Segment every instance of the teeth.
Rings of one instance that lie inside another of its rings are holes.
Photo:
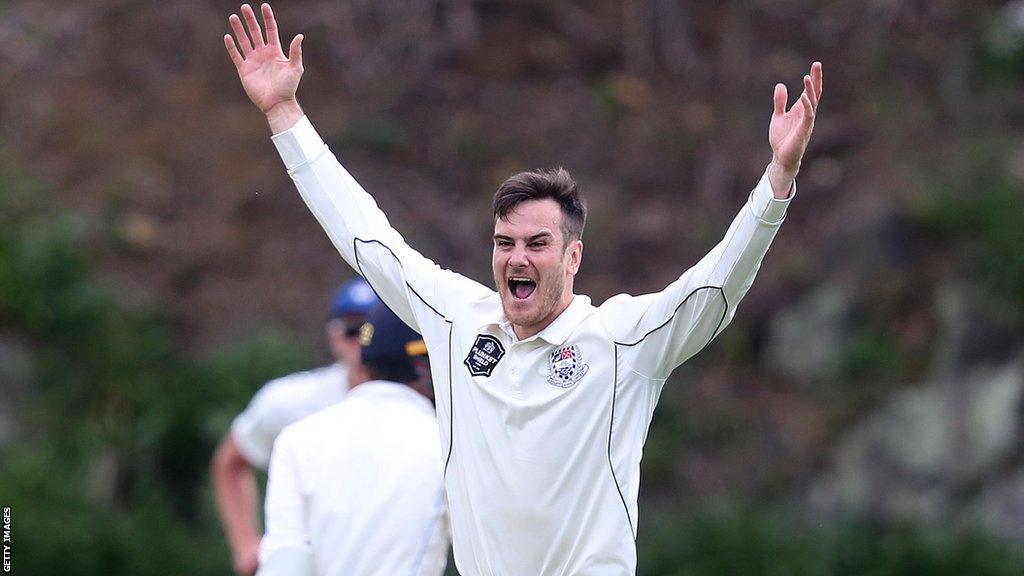
[[[531,295],[536,287],[537,287],[536,280],[528,277],[518,276],[510,276],[508,282],[508,288],[513,297],[514,297],[518,300],[525,300]],[[523,296],[519,296],[520,289],[526,291],[530,293]]]

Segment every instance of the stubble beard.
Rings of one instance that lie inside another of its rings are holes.
[[[532,306],[527,310],[517,310],[518,306],[522,304],[509,293],[507,279],[500,281],[495,277],[495,281],[506,319],[513,325],[528,329],[539,324],[548,318],[559,305],[565,284],[565,279],[560,273],[554,275],[550,278],[539,278],[537,290],[530,298]]]

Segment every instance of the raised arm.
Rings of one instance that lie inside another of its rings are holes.
[[[265,37],[254,12],[247,4],[241,8],[242,16],[233,15],[228,19],[235,36],[224,35],[225,46],[248,96],[266,116],[274,136],[274,142],[303,199],[346,261],[367,279],[378,295],[392,310],[427,339],[428,344],[445,333],[445,322],[460,304],[490,294],[489,289],[460,275],[440,268],[407,245],[399,233],[394,230],[373,199],[338,162],[304,115],[296,99],[296,91],[303,72],[300,34],[291,41],[288,57],[282,52],[277,24],[270,6],[263,3],[261,10],[266,29]]]
[[[620,347],[622,357],[634,371],[653,379],[665,379],[674,368],[698,352],[720,333],[733,317],[738,303],[746,294],[783,219],[789,203],[795,193],[795,178],[812,132],[822,84],[821,63],[815,62],[804,79],[804,92],[790,110],[786,111],[786,88],[781,83],[775,87],[774,110],[769,130],[769,140],[773,150],[773,160],[721,241],[702,259],[661,292],[637,297],[619,296],[609,301],[604,308],[608,326]]]

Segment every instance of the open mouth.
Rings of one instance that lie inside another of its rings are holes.
[[[513,277],[508,280],[509,290],[513,297],[519,300],[527,299],[536,290],[536,282],[531,279],[523,277]]]

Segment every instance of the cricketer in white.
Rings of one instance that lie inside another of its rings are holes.
[[[260,389],[243,412],[232,421],[230,434],[242,456],[254,467],[265,471],[269,464],[275,439],[286,426],[341,401],[348,392],[348,368],[339,362],[318,369],[296,373],[269,382]]]
[[[442,460],[436,438],[439,431],[431,402],[405,384],[374,380],[357,385],[343,401],[285,428],[274,444],[266,497],[267,533],[262,542],[258,576],[320,576],[324,575],[441,576],[447,559],[448,541],[441,474]]]
[[[595,309],[587,296],[576,295],[568,308],[540,333],[520,341],[513,333],[496,292],[459,274],[444,270],[408,246],[374,201],[336,160],[305,117],[295,127],[272,138],[302,196],[346,261],[364,275],[385,303],[425,338],[430,356],[440,427],[456,565],[463,575],[632,574],[636,563],[635,543],[641,454],[651,417],[666,378],[673,369],[702,348],[725,327],[749,287],[790,201],[774,199],[767,177],[761,179],[720,244],[664,291],[639,297],[618,295]],[[563,355],[569,363],[561,380],[556,371]],[[473,367],[491,374],[473,376]],[[487,352],[488,341],[500,344]]]
[[[813,127],[814,113],[821,91],[821,65],[816,63],[804,80],[805,92],[787,113],[785,86],[777,84],[769,136],[774,159],[717,247],[662,292],[636,297],[621,294],[595,308],[586,296],[572,294],[572,282],[582,256],[582,242],[557,234],[560,219],[552,199],[526,201],[505,218],[497,218],[493,266],[500,293],[440,267],[408,246],[373,200],[335,158],[303,114],[294,96],[301,73],[301,34],[291,41],[288,57],[284,57],[270,6],[260,8],[268,29],[265,41],[251,7],[242,7],[247,33],[237,15],[229,19],[236,36],[225,35],[225,44],[250,99],[267,115],[275,145],[300,193],[345,260],[369,281],[383,301],[424,337],[429,352],[437,406],[455,561],[464,576],[619,575],[635,573],[637,505],[642,447],[662,386],[673,369],[707,345],[728,323],[750,285],[795,193],[794,180]],[[524,270],[536,288],[521,298],[507,270]]]

